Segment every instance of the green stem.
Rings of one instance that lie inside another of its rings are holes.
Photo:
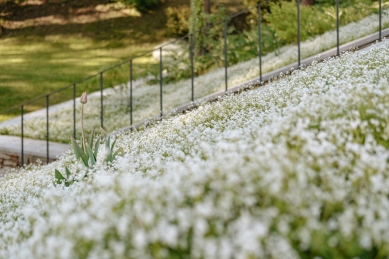
[[[83,103],[82,103],[81,119],[81,123],[82,135],[82,143],[84,151],[85,151],[86,146],[85,143],[84,129],[83,122],[84,105]]]

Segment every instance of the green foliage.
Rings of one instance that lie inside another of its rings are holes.
[[[71,135],[71,142],[73,149],[75,155],[77,159],[82,161],[86,167],[92,167],[96,164],[97,156],[100,140],[94,141],[94,131],[92,131],[92,132],[89,136],[87,141],[82,138],[81,137],[81,141],[82,149]]]
[[[258,34],[257,27],[247,30],[240,30],[233,26],[233,21],[227,20],[228,29],[227,30],[228,52],[228,64],[232,65],[242,61],[248,60],[257,56],[258,54]],[[218,67],[224,67],[224,24],[219,22],[227,18],[225,11],[222,7],[218,12],[218,13],[210,15],[208,18],[209,24],[216,24],[207,31],[207,36],[205,40],[205,47],[208,53],[200,61],[205,64],[200,69],[205,70],[215,65]],[[263,26],[262,31],[263,50],[264,53],[277,49],[278,45],[275,40],[274,33],[268,26]]]
[[[103,129],[101,128],[100,128],[103,139],[105,139],[105,154],[104,161],[107,163],[112,163],[116,158],[119,154],[123,154],[124,152],[125,151],[121,148],[120,148],[116,151],[115,152],[113,151],[115,146],[116,140],[116,138],[112,144],[111,144],[110,140],[110,136],[107,137],[107,135]]]
[[[284,1],[279,4],[271,3],[270,6],[270,13],[264,14],[264,19],[268,22],[271,29],[276,32],[276,37],[284,44],[294,43],[297,42],[297,20],[296,3]],[[301,27],[300,36],[302,41],[304,41],[311,37],[318,35],[335,28],[336,24],[336,10],[334,6],[325,7],[323,6],[315,6],[311,7],[307,6],[300,6],[300,21]],[[340,24],[343,25],[359,20],[372,13],[372,9],[366,0],[360,0],[349,6],[346,6],[340,9]],[[283,19],[279,19],[279,17],[283,17]]]
[[[356,4],[360,4],[373,5],[371,4],[375,1],[371,0],[341,0],[343,1],[339,1],[340,6],[352,6]],[[335,1],[333,0],[315,0],[315,5],[329,6],[333,6],[335,5]]]
[[[71,135],[71,144],[75,155],[78,160],[82,161],[84,165],[88,168],[92,168],[96,165],[100,142],[104,140],[105,151],[104,162],[107,163],[112,163],[116,158],[119,154],[123,154],[124,152],[122,148],[120,148],[114,152],[116,140],[111,144],[110,136],[107,137],[105,132],[101,127],[101,137],[94,140],[94,131],[90,134],[87,141],[85,141],[81,137],[81,147],[77,142]],[[74,182],[74,178],[67,167],[65,167],[66,178],[61,174],[59,170],[55,169],[55,184],[60,184],[64,183],[66,187],[70,185]]]
[[[190,8],[187,6],[180,6],[178,7],[168,7],[165,11],[166,17],[167,15],[167,20],[166,25],[168,34],[174,36],[183,36],[189,33],[189,24],[188,17],[190,17]]]
[[[203,12],[203,4],[204,4],[202,0],[191,0],[191,15],[189,20],[190,26],[189,30],[192,35],[193,33],[194,44],[195,48],[195,53],[199,54],[201,52],[204,50],[204,35],[203,30],[205,26],[205,18]]]
[[[100,142],[100,140],[94,141],[94,131],[89,135],[88,142],[81,137],[81,146],[77,143],[75,139],[71,136],[71,144],[75,155],[77,159],[82,161],[87,168],[91,168],[96,164],[98,151]],[[59,170],[55,169],[55,184],[60,184],[64,183],[67,187],[73,183],[74,183],[74,178],[67,167],[65,166],[66,178],[61,174]]]
[[[276,36],[284,43],[288,43],[297,42],[297,20],[296,3],[292,2],[282,2],[281,5],[271,3],[270,5],[271,13],[266,14],[264,17],[269,22],[272,29],[277,32]],[[321,8],[301,6],[300,11],[301,30],[300,33],[301,40],[303,41],[312,36],[323,33],[336,27],[335,26],[334,19],[323,10]],[[283,19],[279,19],[279,17],[283,17]]]
[[[228,17],[224,8],[220,8],[217,13],[206,15],[205,20],[213,26],[209,27],[206,31],[203,44],[205,51],[204,55],[195,54],[194,65],[194,70],[196,75],[200,75],[205,73],[211,69],[217,67],[224,67],[224,24],[219,22]],[[228,61],[229,65],[254,58],[258,55],[258,31],[256,26],[248,30],[239,30],[232,25],[230,20],[228,20]],[[183,51],[172,51],[169,56],[170,61],[165,65],[168,71],[168,75],[165,79],[166,82],[175,81],[190,77],[190,61],[188,53]],[[280,43],[278,42],[274,31],[268,25],[262,25],[262,53],[266,54],[280,47]],[[182,46],[182,48],[189,48],[189,46]]]
[[[159,0],[117,0],[129,6],[131,6],[137,9],[138,11],[143,12],[147,12],[159,3]]]
[[[262,21],[264,21],[263,16],[265,13],[269,13],[270,11],[270,4],[273,3],[278,3],[281,1],[279,0],[275,0],[271,1],[265,0],[244,0],[243,2],[246,7],[249,8],[250,8],[250,15],[248,15],[247,19],[247,23],[250,23],[250,21],[257,21],[258,17],[258,10],[257,8],[253,8],[251,7],[256,6],[259,4],[261,5],[261,9]]]
[[[274,1],[263,6],[265,11],[263,16],[264,20],[261,24],[262,55],[264,55],[281,47],[288,44],[297,42],[297,23],[296,2]],[[204,74],[214,67],[224,67],[224,29],[222,21],[228,18],[224,8],[220,8],[216,14],[204,15],[202,21],[212,25],[201,34],[202,47],[205,53],[201,53],[198,44],[195,47],[195,51],[194,70],[196,75]],[[258,55],[258,33],[256,16],[249,21],[251,28],[245,29],[235,27],[236,20],[228,20],[228,64],[232,65],[236,63],[254,58]],[[335,7],[318,5],[313,7],[301,6],[300,10],[301,28],[301,40],[303,41],[330,30],[335,29],[336,23]],[[178,51],[176,52],[171,52],[170,61],[167,67],[168,72],[168,76],[163,79],[167,82],[176,81],[190,77],[190,69],[189,56],[187,52]],[[372,12],[369,4],[370,0],[359,0],[351,4],[348,2],[343,4],[340,10],[341,16],[341,25],[346,24],[363,18]],[[264,1],[252,0],[246,0],[245,4],[253,6]],[[283,20],[278,18],[283,16]],[[256,8],[252,9],[253,13]]]
[[[329,6],[333,6],[335,2],[336,1],[330,0],[316,0],[314,1],[315,3],[313,4],[318,5]],[[342,2],[344,1],[339,1]]]
[[[56,169],[55,172],[55,184],[65,184],[65,186],[68,186],[75,182],[73,177],[72,177],[70,172],[68,168],[66,167],[65,166],[66,178]]]
[[[83,124],[84,114],[84,105],[87,104],[87,93],[83,92],[81,96],[80,101],[82,105],[81,116],[81,124],[82,136],[80,141],[81,147],[77,142],[71,135],[71,144],[75,155],[77,160],[81,160],[84,164],[86,168],[92,168],[96,165],[100,142],[105,138],[105,151],[104,162],[106,163],[110,162],[111,164],[119,153],[124,153],[121,148],[115,152],[113,152],[115,146],[116,140],[111,145],[109,136],[107,139],[107,135],[103,128],[100,128],[101,133],[101,137],[94,141],[94,129],[87,139],[85,137]],[[74,181],[69,169],[65,166],[66,178],[56,169],[55,172],[55,184],[59,184],[63,183],[67,186],[71,185]]]

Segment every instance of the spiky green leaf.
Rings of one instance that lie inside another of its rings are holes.
[[[71,174],[68,168],[66,167],[65,166],[66,177],[68,180]]]
[[[88,145],[90,144],[86,144],[86,148],[88,153],[89,159],[91,162],[91,166],[94,166],[96,162],[96,159],[92,150],[90,146]]]
[[[118,139],[115,139],[111,146],[111,147],[112,152],[116,143],[116,140]]]
[[[70,136],[71,140],[71,144],[73,148],[74,153],[77,159],[79,159],[81,157],[81,153],[82,153],[81,149],[73,137],[74,136]]]
[[[81,157],[81,159],[86,166],[88,166],[88,158],[86,154],[85,154],[81,148],[77,143],[73,137],[71,135],[71,142],[75,155],[78,161]]]
[[[97,140],[94,147],[94,155],[97,160],[98,149],[99,150],[100,141],[98,140]]]
[[[55,183],[57,184],[61,184],[61,183],[66,181],[66,180],[60,172],[56,169],[55,170]]]

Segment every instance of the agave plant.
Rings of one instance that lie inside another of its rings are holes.
[[[87,141],[86,142],[83,136],[81,139],[81,143],[82,147],[79,146],[79,145],[73,137],[73,136],[70,137],[74,153],[77,159],[82,161],[86,167],[93,167],[96,163],[98,151],[100,143],[99,139],[95,141],[94,140],[94,129],[91,134],[89,136]]]
[[[59,184],[64,183],[66,187],[67,186],[71,185],[74,181],[74,178],[72,177],[70,172],[68,168],[66,167],[65,166],[66,178],[56,169],[55,170],[55,184]]]
[[[103,128],[100,127],[101,134],[100,138],[94,139],[95,134],[94,129],[86,140],[83,125],[83,120],[84,106],[87,102],[87,95],[85,91],[81,96],[80,101],[82,106],[81,115],[81,124],[82,136],[80,141],[81,145],[79,145],[75,139],[71,135],[70,138],[72,147],[77,160],[81,160],[87,168],[93,168],[97,161],[97,157],[99,149],[100,143],[103,140],[105,140],[105,150],[106,154],[104,157],[104,162],[106,163],[110,162],[112,163],[119,154],[123,153],[123,149],[119,148],[116,152],[113,151],[115,146],[116,140],[111,144],[110,136],[107,137],[107,135]],[[70,171],[66,166],[65,168],[66,178],[62,175],[60,171],[56,169],[55,172],[55,184],[59,184],[63,183],[67,186],[71,185],[74,181],[74,179],[71,175]]]
[[[109,135],[107,138],[107,135],[103,128],[100,127],[100,128],[102,139],[105,139],[105,150],[106,154],[105,155],[104,160],[106,163],[111,162],[111,163],[116,159],[117,155],[125,153],[124,152],[124,151],[121,147],[116,151],[114,153],[114,147],[116,143],[116,138],[112,144],[111,145],[111,140]]]

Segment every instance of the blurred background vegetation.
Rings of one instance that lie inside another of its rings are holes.
[[[264,2],[264,0],[191,0],[157,0],[0,0],[0,113],[26,102],[96,73],[110,66],[141,54],[170,39],[183,36],[198,30],[206,36],[202,41],[198,40],[201,49],[196,53],[196,74],[202,74],[215,67],[223,65],[222,29],[217,26],[210,28],[200,28],[193,25],[194,21],[205,26],[211,26],[229,15]],[[296,2],[276,0],[262,5],[263,52],[267,53],[283,45],[296,43]],[[228,20],[229,65],[258,56],[257,31],[257,9],[253,8],[248,12]],[[333,0],[301,0],[302,41],[335,28],[335,8]],[[340,0],[341,8],[341,24],[346,24],[359,19],[377,11],[377,3],[372,0]],[[152,75],[158,69],[158,61],[149,54],[134,60],[134,78],[141,78]],[[128,81],[128,68],[124,67],[116,72],[107,73],[104,79],[105,85],[110,86]],[[189,70],[170,69],[171,73],[164,80],[171,81],[189,77]],[[169,66],[181,64],[188,68],[187,52],[175,53]],[[97,79],[84,84],[77,91],[92,91],[99,87]],[[64,95],[54,95],[50,100],[50,105],[72,97],[70,90]],[[44,101],[25,106],[26,111],[32,111],[44,107]],[[19,109],[0,116],[1,121],[19,114]],[[204,8],[189,20],[196,1],[197,7],[203,4]],[[188,45],[188,37],[183,43]]]

